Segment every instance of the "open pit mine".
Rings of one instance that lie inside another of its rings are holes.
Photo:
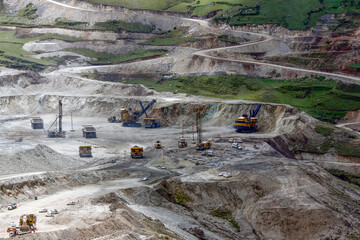
[[[158,1],[56,0],[1,0],[0,8],[0,239],[46,240],[55,239],[138,240],[142,239],[207,240],[360,240],[360,234],[360,47],[360,28],[357,14],[326,14],[306,29],[295,30],[280,24],[233,24],[220,21],[233,12],[225,9],[243,7],[238,16],[260,15],[267,4],[259,1],[194,1]],[[344,28],[348,29],[345,35],[339,32]]]

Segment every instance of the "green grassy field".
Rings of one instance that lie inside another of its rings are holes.
[[[64,51],[68,51],[80,54],[84,56],[93,58],[97,58],[99,60],[91,62],[91,64],[97,65],[108,64],[116,64],[128,61],[145,58],[152,57],[160,56],[166,53],[167,51],[168,50],[160,49],[138,50],[133,51],[126,54],[111,54],[104,52],[98,52],[87,49],[81,48],[72,48],[68,49],[64,49]]]
[[[115,6],[121,6],[132,9],[140,9],[188,13],[194,16],[198,16],[203,17],[208,15],[215,16],[215,21],[227,23],[231,25],[258,24],[270,24],[268,23],[278,24],[289,29],[294,29],[301,30],[308,29],[315,25],[319,17],[327,13],[335,13],[360,14],[360,0],[290,0],[286,1],[282,0],[269,0],[265,1],[259,0],[145,0],[82,0],[84,1],[99,4],[103,4]]]
[[[360,109],[360,87],[357,85],[348,85],[340,84],[332,80],[324,80],[322,77],[287,80],[277,80],[262,78],[254,78],[236,75],[220,75],[216,76],[185,77],[160,81],[148,80],[131,80],[125,81],[114,78],[109,81],[120,81],[131,84],[142,84],[157,91],[163,92],[164,91],[178,93],[184,93],[209,97],[235,99],[240,99],[265,102],[288,104],[298,108],[318,119],[332,123],[344,116],[347,111]],[[101,75],[96,76],[91,76],[100,80],[104,80]]]
[[[9,68],[13,68],[23,70],[29,70],[40,71],[44,69],[49,65],[55,65],[57,62],[40,59],[35,59],[30,57],[31,54],[27,52],[22,48],[24,44],[30,41],[40,40],[45,39],[58,39],[68,41],[81,41],[81,39],[74,38],[65,36],[59,35],[48,34],[36,37],[30,38],[21,38],[17,36],[15,31],[0,31],[0,65],[5,66]]]

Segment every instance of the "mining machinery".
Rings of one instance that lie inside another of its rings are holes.
[[[141,101],[139,103],[142,109],[143,110],[146,117],[144,119],[145,128],[159,128],[160,126],[160,125],[157,119],[150,117],[148,115],[146,112],[146,111]],[[155,101],[154,104],[156,101],[154,98]]]
[[[96,138],[96,131],[95,127],[94,127],[91,125],[83,125],[82,127],[83,137],[88,138]]]
[[[44,124],[43,119],[42,119],[39,117],[32,117],[31,120],[30,119],[32,129],[42,129],[44,128]]]
[[[162,145],[160,141],[159,140],[157,141],[156,142],[154,145],[156,149],[162,149]]]
[[[131,108],[127,109],[121,109],[121,121],[123,126],[126,127],[141,127],[141,123],[139,123],[140,116],[141,117],[144,113],[147,117],[146,111],[156,102],[156,99],[154,99],[144,108],[141,101],[140,104],[142,108],[141,112],[140,110],[132,110]],[[153,124],[157,121],[156,120],[152,118],[148,118],[148,119],[152,119],[155,121],[149,121],[148,124],[145,122],[145,127],[151,128],[161,126],[158,124]]]
[[[54,122],[52,124],[47,131],[47,136],[50,138],[61,137],[65,137],[65,131],[62,130],[62,119],[63,115],[62,108],[62,102],[63,101],[59,100],[59,114],[56,118]],[[57,119],[58,121],[58,129],[56,125],[56,127],[55,130],[50,130],[54,124],[57,124]]]
[[[257,125],[258,121],[256,117],[260,109],[261,105],[262,104],[258,104],[256,108],[254,110],[250,110],[250,112],[249,117],[247,114],[241,115],[243,116],[236,119],[234,127],[235,128],[237,132],[248,133],[256,132],[258,127]]]
[[[92,146],[90,145],[82,145],[84,146],[79,146],[79,156],[82,157],[92,157]]]
[[[203,150],[210,149],[212,144],[210,140],[204,141],[202,141],[202,126],[201,113],[203,109],[203,107],[197,107],[196,110],[196,123],[197,141],[196,150]]]
[[[143,152],[143,147],[139,147],[135,145],[135,146],[131,148],[131,157],[134,158],[142,158],[144,157]]]
[[[183,148],[187,147],[187,142],[184,136],[184,120],[182,123],[182,136],[180,140],[178,142],[178,146],[179,148]]]
[[[30,233],[35,232],[36,228],[36,215],[32,214],[25,214],[20,216],[19,225],[18,227],[14,226],[8,228],[7,231],[8,232],[10,237],[14,237],[18,235],[21,235]]]

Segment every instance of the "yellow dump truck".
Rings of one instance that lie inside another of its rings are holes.
[[[135,146],[131,148],[131,157],[134,158],[141,158],[145,157],[143,155],[143,147],[141,147]]]
[[[92,146],[90,145],[85,145],[83,146],[79,146],[79,156],[82,157],[92,157]]]

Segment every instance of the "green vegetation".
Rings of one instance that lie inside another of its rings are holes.
[[[54,25],[55,27],[66,28],[78,29],[82,29],[88,25],[88,24],[89,23],[85,22],[72,21],[65,18],[57,18],[55,21]]]
[[[154,32],[155,28],[156,27],[136,22],[127,22],[119,20],[108,20],[110,21],[102,22],[97,22],[92,29],[103,30],[118,32],[126,31],[130,32],[149,33]]]
[[[57,63],[54,61],[50,61],[46,59],[36,59],[29,56],[31,54],[25,51],[22,47],[26,42],[38,40],[49,39],[57,39],[67,41],[81,41],[81,39],[60,35],[51,34],[47,34],[31,38],[21,37],[17,36],[15,31],[0,31],[0,66],[4,66],[10,68],[25,70],[41,71],[45,69],[49,65],[54,65]]]
[[[140,44],[145,45],[162,46],[180,45],[178,44],[180,44],[188,42],[192,42],[197,41],[197,39],[192,37],[169,37],[167,38],[156,38],[154,39],[150,42],[144,42]]]
[[[193,16],[208,17],[214,17],[215,22],[220,22],[227,23],[231,25],[260,24],[278,24],[289,29],[294,29],[301,30],[308,29],[314,26],[321,16],[327,13],[331,13],[360,14],[360,0],[290,0],[286,1],[280,0],[269,0],[265,1],[259,0],[82,0],[88,2],[116,6],[121,6],[132,9],[141,9],[161,11],[170,11],[175,12],[188,13]]]
[[[356,63],[358,64],[352,64],[347,66],[355,69],[358,71],[360,71],[360,63]]]
[[[210,215],[229,221],[234,228],[239,232],[240,232],[240,227],[233,217],[232,216],[230,211],[226,209],[218,209],[211,212],[210,211]]]
[[[185,93],[193,95],[198,95],[210,97],[236,99],[240,99],[256,101],[288,104],[298,108],[318,119],[332,123],[344,116],[347,111],[356,110],[360,108],[360,86],[353,84],[342,84],[332,80],[325,80],[321,77],[306,78],[287,80],[279,80],[233,75],[204,76],[194,77],[184,77],[172,79],[156,81],[144,79],[142,80],[123,80],[114,78],[112,79],[103,79],[102,75],[92,76],[99,80],[120,81],[127,83],[135,83],[142,84],[159,92],[165,91],[177,93]],[[322,131],[320,127],[318,131]]]
[[[316,132],[321,134],[325,136],[331,136],[331,135],[336,128],[331,125],[322,123],[320,122],[318,122],[315,127],[315,130]]]
[[[97,58],[99,60],[91,62],[91,64],[97,65],[110,64],[116,64],[120,63],[137,59],[160,56],[166,53],[167,51],[168,50],[160,49],[138,50],[133,51],[126,54],[121,55],[119,54],[111,54],[104,52],[97,52],[89,49],[79,48],[69,48],[71,49],[66,49],[63,51],[68,51],[80,54],[84,56],[93,58]]]
[[[191,201],[191,199],[183,190],[179,189],[174,193],[174,199],[176,203],[181,205],[185,206],[188,201]]]
[[[345,171],[336,169],[325,169],[326,171],[344,181],[356,186],[359,191],[360,189],[360,174],[355,174],[349,173]]]
[[[37,11],[37,10],[36,6],[31,3],[29,3],[26,7],[20,10],[16,16],[22,18],[20,17],[32,20],[36,19],[38,17],[36,13]]]

